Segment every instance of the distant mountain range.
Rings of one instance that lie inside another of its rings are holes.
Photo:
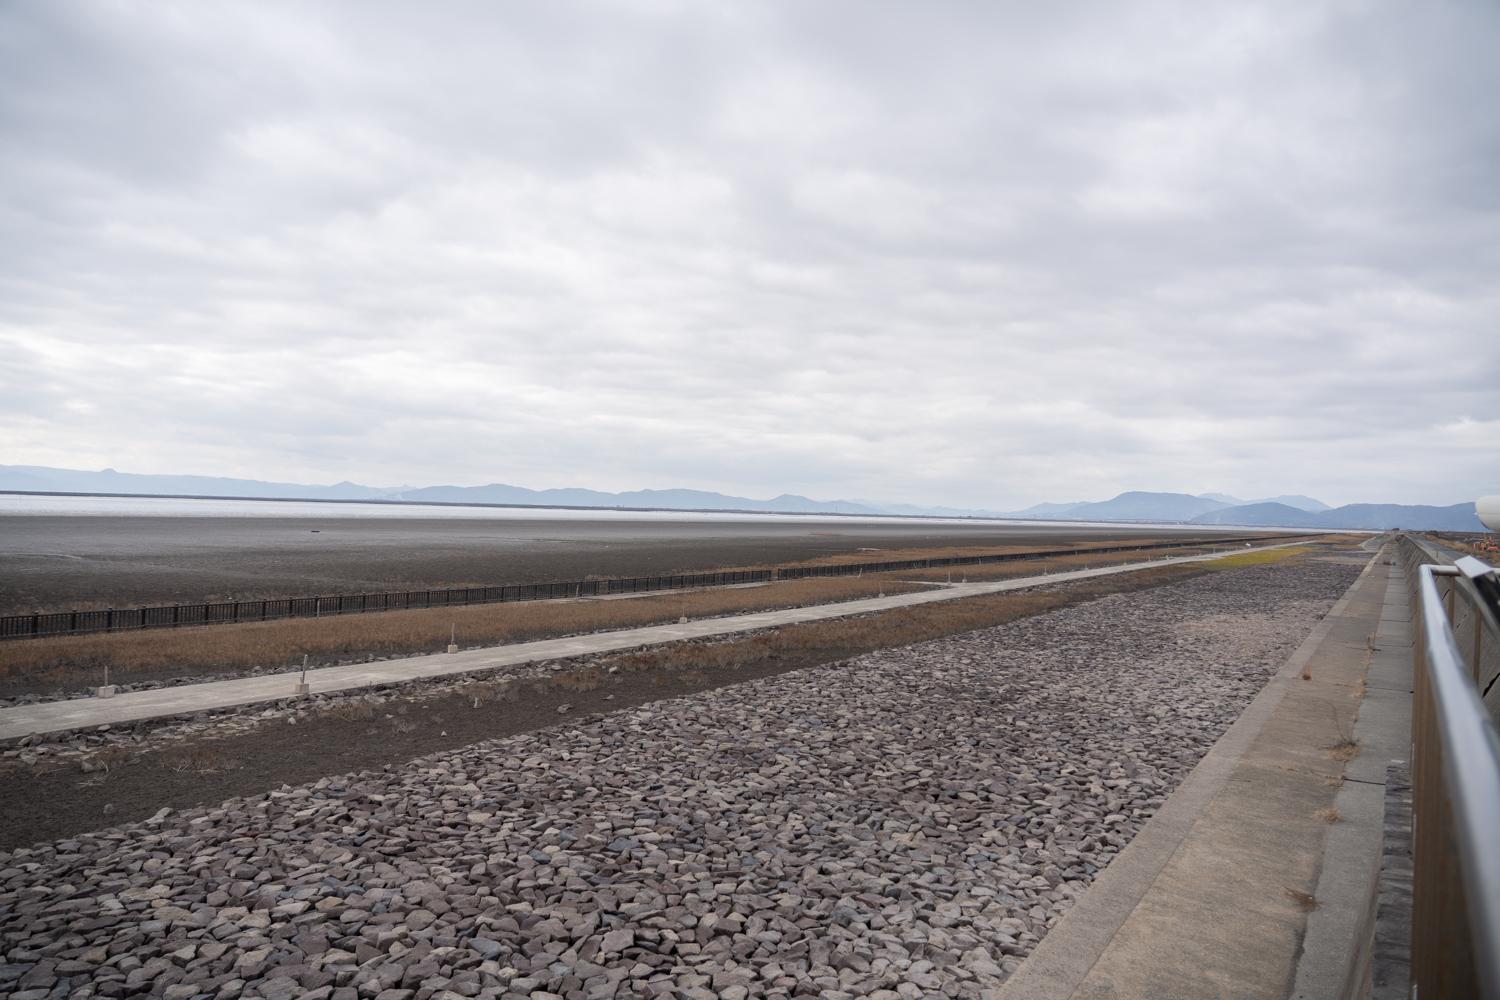
[[[258,499],[356,500],[430,503],[692,510],[727,510],[780,513],[893,514],[878,506],[839,500],[821,501],[785,493],[769,501],[687,489],[643,490],[614,493],[578,488],[536,490],[503,484],[478,486],[374,487],[344,481],[328,486],[184,475],[158,475],[123,473],[110,469],[91,471],[31,466],[0,466],[0,489],[13,491],[223,497]]]
[[[1313,498],[1299,495],[1287,495],[1257,500],[1243,500],[1226,494],[1210,493],[1195,495],[1172,493],[1130,491],[1119,495],[1108,501],[1038,504],[1009,515],[1034,519],[1187,521],[1199,515],[1230,508],[1267,504],[1278,504],[1306,512],[1328,511],[1331,507]]]
[[[1045,520],[1133,521],[1264,527],[1304,527],[1334,530],[1387,530],[1396,528],[1444,531],[1486,531],[1476,516],[1474,502],[1443,507],[1419,505],[1376,504],[1352,504],[1333,508],[1311,497],[1291,495],[1247,502],[1222,494],[1197,495],[1132,491],[1101,502],[1039,504],[1008,516]]]
[[[781,513],[889,514],[881,508],[844,500],[820,501],[793,494],[783,494],[767,501],[687,489],[642,490],[613,493],[577,488],[536,490],[500,484],[474,487],[439,486],[393,491],[383,498],[414,502],[502,504],[576,507],[665,509],[674,510],[727,510]]]
[[[1475,503],[1463,503],[1447,506],[1376,504],[1352,504],[1320,512],[1309,512],[1276,502],[1265,502],[1214,511],[1194,517],[1190,523],[1213,525],[1299,527],[1333,529],[1386,530],[1397,528],[1437,531],[1482,532],[1487,530],[1477,517]]]
[[[0,490],[25,492],[189,496],[216,497],[612,508],[1004,518],[1059,521],[1102,521],[1338,529],[1484,531],[1471,502],[1445,507],[1384,504],[1354,504],[1334,508],[1306,495],[1286,495],[1250,501],[1219,493],[1192,494],[1130,491],[1100,502],[1044,503],[1013,512],[847,500],[822,501],[791,494],[761,500],[688,489],[642,490],[615,493],[579,488],[537,490],[502,484],[480,486],[372,487],[346,481],[327,486],[187,475],[153,475],[29,466],[0,466]]]

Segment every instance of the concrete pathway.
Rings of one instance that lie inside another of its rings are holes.
[[[313,694],[355,690],[419,679],[457,675],[536,662],[751,631],[770,627],[857,615],[948,600],[1223,558],[1226,552],[1177,557],[995,581],[961,583],[932,590],[837,603],[714,618],[462,651],[308,670],[306,678]],[[293,696],[298,674],[291,672],[120,694],[110,699],[88,698],[72,699],[0,709],[0,740],[109,724],[117,724],[283,700]],[[1259,547],[1263,550],[1296,546],[1300,541]]]
[[[1400,750],[1404,720],[1397,697],[1388,706],[1371,698],[1370,724],[1355,728],[1371,654],[1369,639],[1399,588],[1388,589],[1388,568],[1378,556],[1370,560],[1359,578],[1150,822],[1043,941],[1000,994],[1002,1000],[1141,998],[1179,999],[1341,997],[1368,920],[1380,855],[1379,790],[1354,787],[1384,773],[1385,757]],[[1356,733],[1367,751],[1347,768],[1331,750]],[[1347,808],[1351,813],[1340,820],[1327,810]]]
[[[1405,863],[1407,918],[1394,920],[1395,940],[1378,940],[1375,924],[1383,862],[1398,861],[1389,854],[1397,838],[1388,836],[1400,818],[1387,814],[1392,792],[1401,795],[1412,747],[1411,731],[1414,660],[1408,582],[1399,562],[1387,568],[1388,579],[1371,644],[1364,696],[1354,734],[1360,754],[1347,765],[1334,805],[1343,819],[1329,829],[1316,894],[1322,905],[1310,916],[1292,996],[1298,1000],[1315,1000],[1336,996],[1409,996],[1409,856]],[[1396,789],[1387,788],[1393,773]]]

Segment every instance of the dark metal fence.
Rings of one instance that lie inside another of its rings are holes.
[[[60,611],[0,617],[0,640],[118,631],[252,622],[291,618],[323,617],[384,611],[598,596],[763,582],[1045,559],[1077,554],[1109,554],[1269,540],[1266,535],[1243,537],[1189,540],[1146,544],[896,561],[855,563],[549,583],[521,584],[367,594],[301,597],[122,609]],[[1306,536],[1276,536],[1280,539]]]

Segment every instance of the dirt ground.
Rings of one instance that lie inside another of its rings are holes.
[[[1244,529],[1192,530],[1142,526],[1018,525],[910,521],[868,522],[795,517],[747,522],[716,520],[547,520],[508,518],[197,517],[0,515],[0,614],[92,607],[118,607],[569,580],[706,571],[728,567],[789,564],[815,558],[879,550],[949,547],[995,548],[1020,544],[1046,546],[1145,538],[1181,540],[1250,533]]]
[[[570,673],[516,685],[514,699],[473,704],[470,694],[423,695],[420,690],[381,705],[370,719],[331,713],[304,717],[293,727],[280,717],[251,732],[224,738],[209,735],[119,755],[107,772],[81,773],[76,765],[14,765],[0,773],[0,848],[9,848],[146,818],[164,806],[177,809],[263,792],[282,784],[398,764],[422,755],[499,737],[564,725],[636,705],[849,658],[862,653],[989,626],[1111,594],[1152,587],[1213,571],[1200,565],[1170,567],[1074,583],[1041,591],[1006,593],[893,611],[856,620],[810,623],[776,631],[773,642],[748,638],[740,643],[756,643],[753,656],[704,656],[688,647],[676,660],[664,655],[659,669],[602,673],[597,663],[586,668],[591,683],[567,683]]]
[[[959,568],[781,581],[762,586],[717,588],[632,597],[490,604],[164,630],[131,631],[0,643],[0,699],[28,695],[61,696],[109,681],[124,685],[188,679],[201,680],[294,669],[305,655],[312,667],[362,661],[370,656],[385,657],[441,652],[453,634],[465,648],[489,646],[706,617],[828,603],[920,589],[947,580],[999,579],[1141,560],[1154,554],[1129,553],[1085,554]],[[963,551],[929,549],[901,551],[900,559]],[[1163,550],[1159,555],[1189,555],[1209,550],[1190,547]]]

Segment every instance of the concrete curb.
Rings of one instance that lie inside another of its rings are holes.
[[[1405,677],[1388,677],[1380,687],[1368,682],[1353,736],[1361,748],[1360,756],[1345,767],[1344,780],[1334,803],[1343,819],[1329,828],[1315,894],[1321,905],[1309,915],[1291,997],[1297,1000],[1362,997],[1369,993],[1371,951],[1386,824],[1386,777],[1390,765],[1404,766],[1411,751],[1411,688],[1413,664],[1408,643],[1404,648]],[[1376,638],[1378,648],[1404,641],[1397,637],[1409,615],[1399,566],[1394,566]],[[1391,602],[1392,593],[1400,595],[1399,610]]]
[[[1319,647],[1324,642],[1378,562],[1373,556],[1352,584],[1143,829],[1097,879],[1057,926],[1051,929],[1034,952],[998,993],[999,1000],[1053,1000],[1073,996],[1187,837],[1200,815],[1225,787],[1233,771]]]

